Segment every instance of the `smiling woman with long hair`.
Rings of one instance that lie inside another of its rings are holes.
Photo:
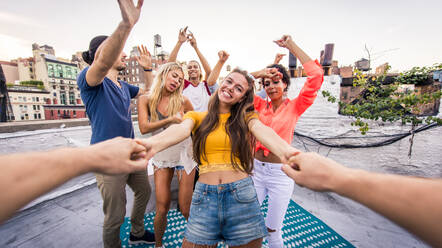
[[[143,141],[147,149],[149,157],[187,138],[193,133],[193,156],[199,165],[200,175],[193,194],[189,217],[182,247],[216,247],[219,241],[225,241],[229,247],[261,247],[263,238],[267,233],[257,197],[250,174],[253,170],[253,150],[255,137],[284,161],[299,152],[290,146],[270,128],[262,124],[258,119],[253,107],[254,89],[254,82],[248,75],[246,71],[235,69],[221,82],[220,87],[211,98],[207,112],[197,112],[191,111],[185,114],[184,119],[180,124],[173,125],[161,133]],[[220,58],[214,70],[219,71],[229,56],[226,52],[222,51],[218,54]]]
[[[183,71],[180,65],[176,63],[166,63],[158,70],[151,93],[140,98],[138,105],[138,116],[140,132],[143,134],[150,133],[153,135],[158,134],[172,124],[181,122],[183,113],[194,109],[189,100],[182,95],[183,81]],[[195,171],[193,168],[196,164],[190,159],[183,161],[182,153],[187,150],[187,146],[190,146],[190,138],[165,150],[156,154],[152,159],[152,162],[155,170],[154,175],[156,199],[156,213],[154,221],[154,228],[156,243],[156,247],[162,247],[162,240],[167,224],[167,214],[169,209],[171,198],[170,184],[175,171],[177,172],[179,180],[179,196],[178,198],[181,212],[186,219],[188,218]]]

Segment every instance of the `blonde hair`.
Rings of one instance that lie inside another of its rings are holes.
[[[184,73],[182,67],[178,63],[174,62],[170,62],[162,65],[158,71],[154,79],[149,99],[149,109],[151,121],[155,121],[158,120],[157,108],[160,101],[162,97],[162,92],[165,86],[167,76],[171,71],[175,70],[179,70]],[[184,82],[182,82],[179,87],[171,94],[167,109],[168,109],[168,116],[173,116],[180,112],[183,105],[184,99],[182,93],[184,86]]]

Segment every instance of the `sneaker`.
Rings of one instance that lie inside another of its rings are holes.
[[[129,244],[154,244],[155,242],[155,237],[153,233],[146,230],[143,236],[139,237],[134,236],[132,233],[130,233]]]

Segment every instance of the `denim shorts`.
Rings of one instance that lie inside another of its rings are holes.
[[[228,246],[235,246],[244,245],[256,239],[267,236],[267,230],[257,197],[252,178],[248,177],[232,183],[215,185],[209,185],[197,182],[195,188],[192,198],[190,213],[185,234],[185,237],[189,242],[200,245],[215,245],[220,241],[225,241]]]

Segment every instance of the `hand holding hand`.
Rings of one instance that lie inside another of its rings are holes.
[[[282,163],[286,164],[290,162],[290,158],[291,159],[299,154],[301,154],[301,151],[289,145],[288,144],[288,149],[285,151],[280,159],[281,159]]]
[[[128,24],[131,27],[133,27],[139,19],[141,10],[144,0],[138,0],[137,6],[134,5],[133,0],[118,0],[119,5],[124,23]]]
[[[220,51],[218,52],[219,60],[220,61],[224,63],[225,62],[226,62],[230,55],[225,51],[221,50],[223,51]]]
[[[187,25],[184,29],[180,29],[178,38],[178,42],[182,44],[183,43],[187,41],[188,40],[187,33],[187,27],[188,29]]]
[[[92,147],[87,148],[91,155],[94,159],[90,162],[94,164],[93,172],[115,175],[116,174],[122,174],[133,173],[131,172],[146,170],[148,161],[146,157],[146,148],[136,140],[127,138],[118,137],[90,146]]]
[[[142,46],[137,46],[140,56],[137,56],[135,57],[136,59],[143,69],[152,69],[152,60],[150,52],[147,49],[144,45],[140,45]]]
[[[293,43],[294,43],[291,36],[289,35],[283,35],[281,39],[273,41],[277,44],[277,45],[281,47],[288,48],[288,46],[289,46]]]
[[[300,186],[304,186],[310,189],[318,191],[328,191],[332,189],[334,184],[344,175],[348,175],[349,169],[330,159],[324,157],[316,153],[300,153],[300,154],[293,156],[283,165],[282,170]]]

